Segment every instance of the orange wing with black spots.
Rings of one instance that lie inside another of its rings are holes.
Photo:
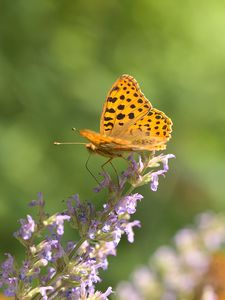
[[[119,136],[128,129],[131,124],[135,123],[135,121],[140,119],[148,113],[152,106],[148,99],[144,95],[141,91],[137,82],[132,76],[126,75],[122,75],[113,85],[107,96],[103,109],[100,125],[100,133],[109,136]]]
[[[134,78],[128,75],[122,75],[114,84],[108,94],[103,109],[100,125],[100,134],[86,129],[80,131],[80,134],[91,142],[85,146],[90,150],[101,155],[109,157],[121,156],[123,152],[142,151],[152,151],[165,149],[167,141],[171,138],[172,126],[172,121],[162,112],[152,107],[150,102],[141,91],[137,82]]]
[[[133,145],[138,145],[139,148],[143,147],[147,150],[162,150],[166,148],[166,143],[171,137],[172,127],[172,123],[171,119],[167,117],[164,113],[156,109],[152,108],[144,117],[139,120],[129,127],[128,131],[124,134],[123,138],[126,139],[129,135],[129,139]]]

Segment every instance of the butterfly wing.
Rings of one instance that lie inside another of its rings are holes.
[[[113,85],[107,96],[107,98],[104,104],[100,125],[100,134],[108,136],[121,137],[122,133],[127,131],[128,128],[138,120],[145,116],[149,112],[152,107],[151,103],[148,100],[141,91],[137,82],[132,76],[126,75],[122,75]]]
[[[140,149],[153,150],[158,150],[166,148],[166,143],[171,137],[172,127],[172,123],[171,119],[167,117],[164,113],[154,108],[152,108],[145,116],[135,122],[134,124],[130,125],[126,132],[121,135],[120,134],[120,138],[125,140],[129,140],[132,146],[132,147],[136,147]]]
[[[166,149],[166,142],[170,139],[172,130],[172,121],[162,112],[153,108],[151,104],[141,91],[137,82],[132,76],[126,75],[122,75],[113,85],[107,96],[107,98],[104,104],[100,125],[100,134],[89,130],[81,130],[80,134],[95,145],[95,152],[107,156],[115,156],[122,151],[141,151],[145,150],[149,151]]]

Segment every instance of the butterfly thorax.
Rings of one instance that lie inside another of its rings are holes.
[[[122,152],[120,151],[114,151],[109,147],[105,146],[107,147],[101,146],[102,145],[97,146],[92,143],[88,143],[87,145],[86,143],[86,147],[89,152],[101,155],[101,156],[110,157],[110,158],[115,157],[120,157],[122,156]]]

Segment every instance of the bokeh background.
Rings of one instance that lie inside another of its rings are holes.
[[[165,1],[139,0],[98,0],[94,1],[80,0],[28,0],[9,1],[1,0],[0,5],[0,218],[0,258],[3,259],[3,253],[10,252],[22,259],[22,249],[12,235],[18,227],[18,220],[31,212],[27,205],[29,201],[36,198],[37,192],[43,191],[49,213],[63,210],[65,198],[77,192],[83,200],[92,200],[100,207],[106,198],[106,193],[93,194],[92,190],[96,183],[84,167],[88,154],[83,145],[58,147],[53,145],[54,140],[83,142],[82,138],[72,132],[71,128],[88,128],[98,131],[100,115],[107,92],[113,83],[121,74],[128,73],[136,78],[145,94],[157,108],[164,111],[174,122],[172,139],[169,143],[166,152],[176,154],[176,160],[170,160],[170,170],[165,179],[161,178],[158,192],[154,193],[147,186],[139,189],[145,198],[139,205],[135,219],[141,220],[142,228],[136,229],[135,244],[129,244],[124,238],[119,246],[117,257],[111,257],[109,269],[102,274],[104,279],[101,287],[115,286],[118,281],[128,278],[131,271],[138,265],[147,262],[149,256],[158,246],[169,242],[175,231],[193,220],[194,215],[204,210],[225,211],[225,141],[225,2],[221,0],[214,1],[174,0]],[[93,157],[88,165],[97,174],[105,158]],[[124,168],[124,163],[117,159],[116,164],[118,169]]]

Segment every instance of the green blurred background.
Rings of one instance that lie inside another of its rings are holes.
[[[137,0],[98,0],[94,1],[80,0],[19,0],[15,1],[1,0],[0,5],[0,206],[0,241],[1,261],[5,252],[10,252],[21,258],[22,249],[12,235],[18,227],[18,220],[32,212],[27,206],[28,201],[36,198],[37,192],[43,191],[49,212],[60,211],[64,206],[63,200],[72,194],[79,193],[82,200],[93,200],[97,205],[102,205],[106,197],[105,192],[94,196],[92,190],[96,183],[84,167],[88,154],[83,145],[58,147],[53,145],[53,140],[70,141],[83,141],[81,137],[71,131],[71,127],[92,129],[98,131],[100,115],[107,92],[113,83],[121,74],[128,73],[136,78],[145,94],[157,108],[164,111],[174,122],[172,138],[165,153],[172,153],[176,155],[176,160],[170,160],[170,170],[165,179],[161,177],[158,193],[153,193],[147,186],[137,190],[146,197],[139,205],[135,219],[141,220],[142,228],[136,229],[135,244],[129,244],[124,238],[119,246],[117,257],[111,257],[109,268],[103,275],[104,279],[102,284],[114,286],[120,280],[128,278],[130,272],[139,264],[146,263],[150,254],[160,245],[168,242],[177,229],[191,222],[194,215],[201,211],[212,209],[219,211],[225,211],[224,186],[225,164],[225,1],[217,1],[171,0],[167,1]],[[97,173],[105,159],[100,157],[91,158],[89,167]],[[116,163],[118,169],[124,168],[124,163],[118,159]]]

